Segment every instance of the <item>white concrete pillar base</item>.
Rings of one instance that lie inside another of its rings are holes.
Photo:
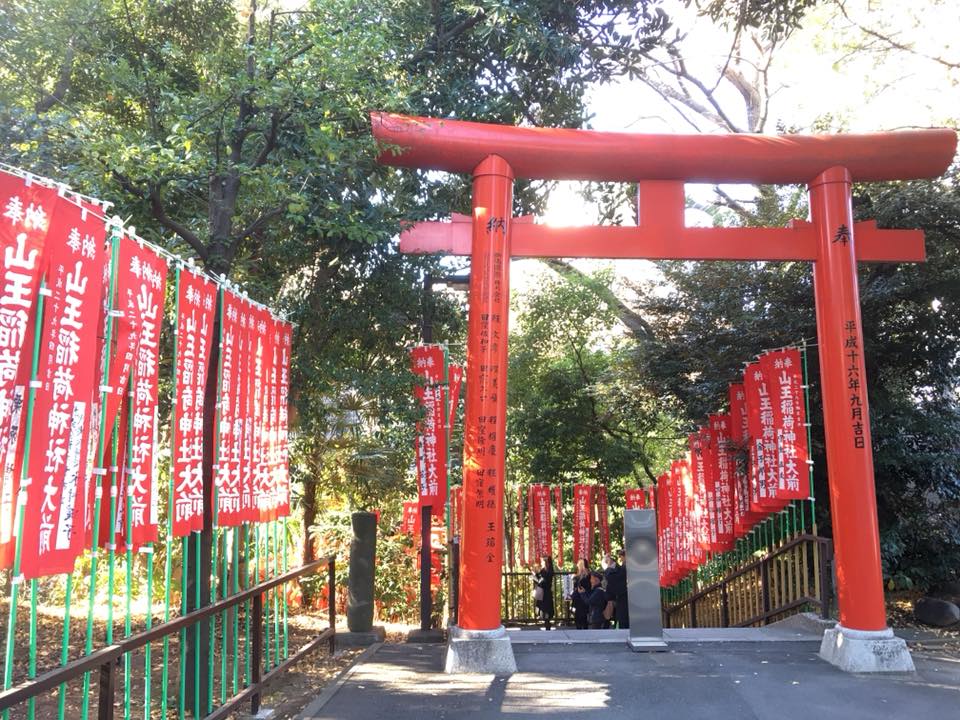
[[[448,629],[448,644],[445,667],[445,672],[449,674],[460,673],[472,673],[501,675],[517,673],[517,667],[510,639],[503,626],[490,630],[467,630],[452,624]]]
[[[865,631],[846,628],[838,623],[835,627],[824,632],[820,652],[821,658],[847,672],[856,673],[891,672],[914,672],[915,668],[912,658],[904,640],[895,636],[890,628],[879,631]]]

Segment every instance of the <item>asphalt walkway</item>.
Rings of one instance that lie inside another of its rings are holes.
[[[519,672],[511,676],[443,674],[445,645],[387,644],[371,650],[340,682],[315,701],[301,717],[311,720],[422,720],[508,718],[645,718],[723,720],[841,718],[851,720],[897,717],[943,719],[960,718],[960,661],[935,653],[915,653],[916,674],[854,676],[839,671],[817,657],[817,641],[769,642],[673,643],[666,653],[633,653],[620,644],[513,644]]]

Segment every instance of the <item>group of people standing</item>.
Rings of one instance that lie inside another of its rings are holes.
[[[578,560],[576,573],[570,578],[569,586],[565,583],[564,598],[571,603],[576,629],[590,629],[629,628],[626,573],[623,549],[615,559],[610,553],[604,556],[599,570],[591,570],[585,558]],[[541,568],[533,573],[535,606],[546,630],[551,630],[551,622],[555,616],[555,606],[553,594],[553,583],[555,572],[552,557],[546,556],[541,559]]]

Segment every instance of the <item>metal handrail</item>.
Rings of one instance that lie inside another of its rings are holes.
[[[100,668],[99,720],[112,720],[114,712],[114,695],[116,671],[119,660],[126,654],[157,640],[167,637],[247,601],[253,600],[253,625],[257,630],[252,639],[251,684],[206,717],[211,718],[225,717],[247,699],[251,700],[251,715],[259,711],[261,689],[274,677],[287,669],[326,639],[331,655],[335,649],[336,608],[335,599],[335,557],[329,556],[304,565],[218,601],[128,637],[8,689],[0,692],[0,712]],[[264,676],[260,677],[262,649],[260,628],[263,616],[263,596],[267,591],[306,575],[311,575],[325,566],[328,572],[329,627],[307,645]]]

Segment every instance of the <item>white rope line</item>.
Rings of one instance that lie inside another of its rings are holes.
[[[120,231],[143,247],[147,247],[165,259],[168,266],[175,266],[181,270],[186,268],[221,288],[232,292],[251,305],[268,312],[276,319],[289,322],[286,317],[277,313],[275,309],[250,298],[246,290],[228,279],[224,274],[217,275],[197,266],[193,258],[183,258],[139,236],[133,226],[124,227],[122,219],[117,215],[105,216],[114,203],[78,193],[65,183],[37,175],[21,168],[0,161],[0,171],[23,179],[29,184],[35,182],[46,187],[57,190],[60,196],[105,223],[108,230],[112,232]],[[82,205],[81,200],[103,209],[103,214]]]

